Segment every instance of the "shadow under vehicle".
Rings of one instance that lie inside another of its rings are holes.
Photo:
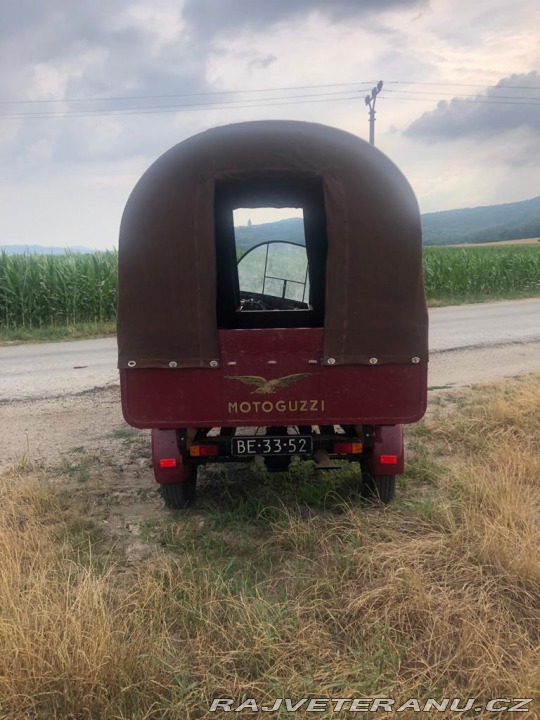
[[[125,420],[134,427],[151,429],[154,473],[168,507],[185,508],[194,501],[198,467],[206,463],[252,461],[261,456],[269,470],[286,471],[292,456],[315,460],[319,468],[331,467],[336,458],[360,461],[364,494],[388,503],[394,496],[396,475],[404,470],[403,424],[417,422],[425,413],[427,393],[427,313],[423,283],[420,214],[408,181],[387,157],[367,143],[346,132],[318,124],[289,121],[258,121],[219,127],[187,139],[164,154],[145,172],[130,196],[122,220],[119,245],[118,343],[122,406]],[[245,252],[239,248],[233,213],[240,208],[294,208],[303,215],[303,238],[264,239],[259,228],[250,228],[256,241]]]

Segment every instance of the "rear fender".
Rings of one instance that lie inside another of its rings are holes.
[[[404,471],[404,458],[403,425],[380,425],[374,427],[374,437],[373,446],[370,459],[370,470],[373,475],[391,475],[402,474]]]
[[[177,435],[177,431],[172,429],[151,429],[152,445],[152,458],[154,474],[156,482],[161,484],[168,483],[183,482],[188,476],[189,472],[184,458],[179,448]]]

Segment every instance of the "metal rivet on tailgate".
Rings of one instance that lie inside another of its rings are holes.
[[[237,364],[237,362],[235,361],[231,361],[227,362],[227,365],[230,366],[236,366]]]
[[[270,365],[276,365],[277,363],[277,361],[275,360],[271,360],[267,361],[267,364]]]
[[[217,360],[214,360],[210,361],[210,367],[218,367],[219,363]]]
[[[308,363],[311,364],[318,364],[318,360],[310,359],[312,360],[308,360]]]
[[[373,365],[378,363],[378,359],[374,357],[372,357],[371,359],[370,357],[369,363]]]
[[[412,362],[414,363],[418,363],[420,362],[420,358],[416,356],[412,358]]]
[[[328,358],[327,363],[330,365],[332,365],[336,363],[336,362],[335,358]]]
[[[175,361],[170,361],[169,363],[169,367],[174,368],[178,367],[177,366],[177,362]]]
[[[136,361],[132,361],[134,360],[127,362],[128,367],[135,367],[136,365]]]

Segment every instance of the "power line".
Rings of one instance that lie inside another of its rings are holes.
[[[336,91],[325,93],[295,95],[291,95],[269,98],[259,98],[236,100],[210,101],[205,103],[185,103],[156,106],[151,105],[138,107],[121,107],[97,108],[70,110],[47,110],[32,112],[15,111],[10,113],[6,113],[0,114],[0,117],[19,117],[23,115],[26,117],[38,116],[42,117],[49,116],[63,116],[73,114],[81,115],[83,114],[100,112],[114,114],[118,111],[120,113],[130,113],[131,111],[146,110],[169,108],[184,108],[207,107],[214,105],[226,106],[233,106],[237,104],[244,104],[248,102],[257,102],[262,101],[271,103],[277,100],[288,100],[312,98],[322,98],[327,97],[331,100],[334,95],[349,95],[353,90],[347,90],[345,91]]]
[[[336,83],[296,86],[285,86],[269,88],[227,90],[190,93],[182,93],[150,95],[116,96],[96,98],[68,98],[46,99],[24,99],[0,100],[0,105],[29,104],[74,103],[108,102],[115,101],[153,99],[166,99],[211,96],[221,95],[272,92],[277,92],[293,90],[318,89],[340,87],[370,85],[377,81],[370,80],[342,83]],[[385,85],[420,85],[440,87],[480,87],[486,89],[501,89],[540,90],[540,85],[531,86],[501,85],[490,85],[475,83],[433,82],[398,80],[385,81]]]
[[[357,81],[359,82],[326,84],[299,86],[294,86],[273,88],[229,90],[192,93],[182,93],[158,95],[122,96],[99,98],[70,98],[46,100],[44,99],[4,100],[0,100],[0,104],[23,104],[46,103],[100,102],[131,100],[152,99],[165,99],[189,97],[214,96],[217,95],[257,93],[268,92],[278,92],[290,90],[319,89],[337,87],[368,85],[371,81]]]
[[[465,95],[457,96],[452,93],[442,93],[427,91],[422,91],[412,90],[410,91],[397,89],[393,90],[391,89],[386,92],[420,95],[425,95],[441,97],[442,96],[455,98],[457,100],[461,100],[467,98],[471,98],[480,99],[485,98],[489,100],[494,99],[523,100],[532,101],[540,101],[540,97],[534,98],[529,96],[497,95]]]
[[[171,108],[168,107],[137,110],[130,110],[115,112],[94,112],[90,111],[83,114],[74,113],[41,115],[37,113],[22,115],[0,115],[0,120],[44,119],[63,118],[110,117],[173,113],[178,112],[221,110],[230,110],[280,106],[287,105],[309,104],[310,103],[356,101],[357,96],[345,98],[327,98],[315,100],[304,100],[288,102],[281,102],[266,104],[251,104],[238,106],[234,106],[230,104],[220,105],[216,104],[194,105],[189,105]]]
[[[415,85],[438,86],[461,87],[481,87],[485,89],[501,88],[502,89],[517,89],[536,90],[540,90],[540,85],[531,86],[527,85],[522,86],[510,85],[503,85],[499,84],[493,85],[466,83],[440,82],[410,81],[401,81],[387,81],[387,84],[400,84]]]
[[[245,105],[219,104],[189,105],[178,107],[163,107],[106,112],[97,112],[89,111],[83,114],[75,113],[40,114],[36,113],[23,115],[0,115],[0,121],[19,120],[70,118],[116,117],[157,114],[166,114],[184,112],[197,112],[215,110],[239,110],[255,108],[274,107],[315,103],[357,101],[358,97],[329,98],[281,102],[250,104]],[[468,100],[464,99],[463,102],[473,103],[481,105],[518,105],[539,106],[540,102],[483,101],[479,100]],[[392,97],[380,96],[381,100],[413,101],[426,103],[431,102],[428,98],[398,97]]]
[[[483,105],[505,105],[528,106],[540,106],[540,99],[537,101],[512,101],[500,100],[502,101],[494,100],[486,100],[470,98],[458,98],[461,102],[465,103]],[[381,100],[415,101],[418,102],[430,103],[433,101],[428,98],[404,97],[385,96],[381,96]]]
[[[117,117],[130,115],[161,114],[179,112],[192,112],[212,110],[243,109],[326,102],[357,100],[357,94],[364,91],[351,89],[324,93],[291,95],[269,98],[257,98],[237,100],[221,100],[202,103],[183,103],[171,105],[132,107],[118,107],[98,109],[63,110],[32,112],[17,112],[0,114],[0,120],[50,119],[54,118]],[[468,95],[457,98],[462,102],[481,104],[527,105],[532,106],[540,105],[540,99],[520,96],[490,96]],[[441,93],[395,89],[387,91],[396,94],[391,96],[381,95],[381,99],[423,102],[432,102],[431,96],[441,97]],[[351,92],[357,93],[354,97],[349,96]],[[419,95],[429,95],[430,97],[416,97]],[[402,97],[406,93],[410,96]],[[350,97],[336,97],[346,95]]]

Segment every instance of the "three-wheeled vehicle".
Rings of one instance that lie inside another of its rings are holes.
[[[365,494],[388,503],[394,496],[395,476],[404,471],[403,424],[418,421],[425,413],[427,392],[427,313],[423,283],[420,215],[414,195],[404,176],[384,154],[350,133],[318,124],[290,121],[257,121],[218,127],[185,140],[164,154],[146,171],[131,194],[122,219],[119,246],[118,343],[122,406],[125,420],[136,428],[151,428],[153,468],[167,506],[184,508],[194,502],[197,470],[204,463],[250,461],[261,456],[269,470],[286,470],[293,456],[314,460],[323,468],[337,458],[359,461]],[[303,222],[296,221],[297,236],[281,234],[265,235],[263,225],[235,229],[233,213],[240,208],[294,208],[302,210]]]

